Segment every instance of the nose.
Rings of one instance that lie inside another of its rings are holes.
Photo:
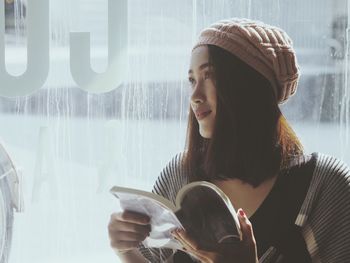
[[[192,94],[190,99],[192,104],[200,104],[204,102],[205,100],[205,95],[203,91],[202,92],[202,87],[200,82],[198,82],[193,88]]]

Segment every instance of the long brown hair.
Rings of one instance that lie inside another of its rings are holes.
[[[208,139],[201,137],[197,121],[191,109],[189,114],[184,164],[189,166],[190,176],[190,181],[203,180],[238,178],[250,184],[255,187],[284,168],[292,157],[303,154],[303,146],[281,112],[270,82],[258,72],[232,54],[216,46],[208,45],[210,62],[214,69],[214,80],[217,91],[217,104],[215,125],[212,138]]]

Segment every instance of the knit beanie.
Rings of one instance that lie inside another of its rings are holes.
[[[295,94],[297,87],[299,76],[299,67],[297,63],[295,52],[292,46],[292,42],[288,35],[281,29],[264,23],[259,21],[255,21],[247,19],[234,18],[232,19],[218,21],[202,31],[197,42],[194,46],[192,51],[199,46],[206,45],[214,45],[224,49],[237,57],[263,75],[271,84],[275,92],[278,103],[283,104],[290,97]]]

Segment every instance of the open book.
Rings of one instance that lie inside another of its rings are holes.
[[[135,189],[114,186],[110,191],[115,196],[119,199],[121,209],[137,212],[148,215],[150,218],[151,229],[150,236],[143,241],[143,245],[147,247],[166,247],[176,249],[181,249],[180,245],[176,240],[172,238],[170,231],[176,228],[184,228],[199,244],[204,249],[208,249],[229,243],[234,243],[242,239],[242,235],[238,219],[236,212],[229,199],[222,190],[215,185],[205,181],[199,181],[190,183],[181,188],[176,197],[175,205],[170,201],[159,195],[152,193]]]

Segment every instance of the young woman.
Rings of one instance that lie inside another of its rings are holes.
[[[302,145],[282,114],[278,107],[296,92],[299,71],[291,40],[283,30],[260,22],[243,19],[232,19],[217,22],[203,31],[192,51],[189,72],[189,79],[192,91],[191,95],[187,142],[185,151],[175,156],[163,171],[154,185],[154,192],[174,201],[178,190],[190,181],[204,180],[214,183],[224,191],[237,210],[244,238],[238,245],[207,251],[198,246],[198,240],[194,240],[184,230],[174,231],[173,235],[183,246],[182,250],[146,248],[141,244],[150,231],[149,218],[126,211],[112,215],[109,226],[111,244],[123,262],[205,262],[225,263],[282,262],[350,262],[350,168],[334,157],[319,153],[305,154]]]

